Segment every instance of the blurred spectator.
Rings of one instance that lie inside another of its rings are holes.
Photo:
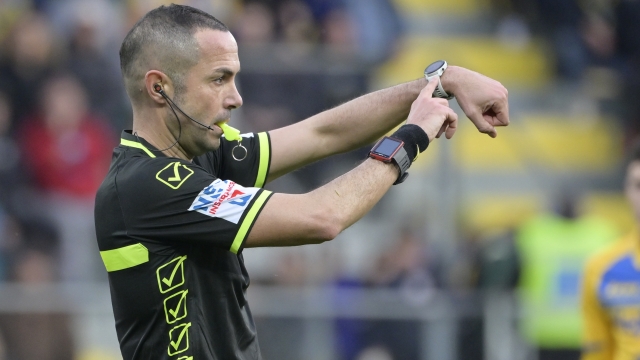
[[[6,281],[9,277],[9,273],[16,254],[23,245],[22,230],[16,218],[4,210],[4,208],[0,207],[0,281]]]
[[[515,289],[519,281],[521,269],[521,256],[518,252],[515,241],[515,233],[511,229],[502,233],[491,236],[480,240],[480,248],[477,260],[478,272],[477,280],[476,284],[477,288],[484,290],[511,290]]]
[[[334,10],[326,16],[323,22],[322,30],[325,44],[327,44],[329,50],[335,52],[342,58],[353,59],[357,52],[357,35],[355,26],[350,15],[345,11],[341,9],[339,10]]]
[[[59,0],[55,1],[45,0],[42,5],[42,10],[51,21],[53,29],[64,41],[65,58],[61,68],[76,75],[87,91],[91,109],[111,122],[118,129],[130,127],[131,119],[128,100],[125,93],[120,72],[118,53],[122,38],[128,29],[124,24],[121,3],[108,0]]]
[[[369,64],[379,64],[388,59],[395,54],[400,39],[404,32],[404,27],[399,14],[395,8],[393,2],[389,0],[345,0],[346,4],[346,8],[352,19],[354,25],[356,38],[357,52],[361,60]]]
[[[41,93],[41,110],[31,116],[21,128],[20,139],[27,166],[36,183],[45,196],[45,215],[57,225],[61,235],[62,280],[91,280],[95,278],[100,263],[96,246],[93,213],[93,204],[95,193],[108,169],[114,138],[112,132],[98,117],[88,112],[87,96],[80,84],[74,77],[67,75],[60,75],[50,79],[43,87]]]
[[[535,33],[540,34],[547,38],[553,49],[555,57],[557,74],[563,79],[578,83],[583,77],[588,67],[597,66],[618,67],[615,55],[615,33],[612,15],[613,11],[613,2],[608,0],[537,0],[533,1],[517,0],[493,0],[502,19],[498,26],[499,32],[511,31],[513,37],[513,31],[523,32],[529,32],[525,29],[520,31],[522,20],[526,21],[528,26]]]
[[[162,5],[169,5],[173,2],[198,8],[213,15],[224,23],[227,23],[232,11],[239,7],[241,0],[183,0],[179,1],[163,0],[123,0],[126,7],[126,16],[127,20],[124,28],[129,29],[143,16],[149,11]]]
[[[21,156],[19,147],[10,132],[12,113],[12,107],[7,96],[0,91],[0,159],[3,159],[0,163],[0,207],[4,207],[7,211],[19,211],[20,203],[25,200],[20,198],[23,193],[21,190],[26,186],[25,178],[21,162]]]
[[[402,229],[390,250],[380,256],[366,284],[354,279],[338,279],[336,283],[340,297],[339,289],[369,286],[395,289],[404,297],[405,303],[397,306],[414,306],[423,305],[429,301],[441,284],[440,265],[436,260],[437,256],[431,248],[427,249],[426,243],[409,229]],[[368,320],[338,319],[336,324],[338,351],[342,359],[351,360],[376,356],[389,356],[393,359],[419,359],[423,347],[419,338],[422,327],[418,321],[398,320]],[[352,301],[342,296],[339,301]]]
[[[239,12],[233,23],[232,29],[238,41],[244,45],[252,46],[261,45],[265,45],[275,41],[276,36],[275,19],[272,10],[264,4],[256,1],[252,1],[243,6],[243,11]]]
[[[47,191],[88,199],[93,197],[107,170],[114,141],[114,135],[101,119],[88,112],[88,105],[85,91],[74,77],[67,75],[52,77],[44,86],[41,92],[41,110],[27,119],[21,130],[21,141],[31,173],[35,176],[37,185]]]
[[[66,314],[58,313],[33,313],[13,313],[0,315],[0,329],[5,342],[8,359],[23,360],[39,359],[46,360],[68,360],[73,359],[74,350],[71,329],[70,317]],[[28,222],[22,224],[16,234],[21,239],[16,239],[18,247],[12,250],[12,260],[9,280],[19,284],[32,286],[32,292],[27,296],[38,296],[37,287],[52,283],[58,279],[57,263],[53,256],[54,249],[57,244],[57,238],[55,230],[39,222]]]
[[[11,30],[14,25],[20,18],[24,13],[29,11],[31,5],[29,1],[21,0],[4,0],[0,8],[0,44],[3,43],[5,38]]]
[[[308,53],[313,51],[316,45],[325,44],[328,51],[333,52],[342,60],[357,61],[363,64],[378,64],[390,57],[395,51],[397,42],[403,31],[400,17],[390,0],[280,0],[260,1],[250,0],[245,2],[245,6],[236,19],[235,32],[241,42],[252,45],[277,41],[296,46],[288,51]]]
[[[5,280],[12,280],[11,274],[22,254],[26,251],[36,251],[49,256],[55,256],[59,246],[57,232],[49,223],[41,219],[36,218],[27,220],[21,220],[11,214],[3,212],[0,207],[0,279]],[[57,266],[50,274],[52,281],[58,278]]]
[[[596,251],[616,238],[616,230],[612,225],[602,219],[590,217],[579,217],[576,211],[576,198],[565,194],[561,199],[556,214],[543,214],[528,221],[519,228],[516,237],[516,242],[519,252],[522,256],[522,274],[519,286],[522,297],[522,304],[526,315],[521,324],[524,337],[539,348],[539,360],[567,359],[578,359],[580,354],[581,338],[581,327],[579,307],[579,291],[582,272],[586,259]]]
[[[74,358],[74,349],[71,328],[71,319],[67,314],[55,313],[14,313],[0,315],[0,326],[6,345],[6,351],[10,360],[70,360]],[[55,280],[55,262],[51,256],[38,250],[26,249],[18,257],[13,272],[13,280],[21,284],[35,286],[50,283]]]
[[[382,254],[376,262],[376,266],[371,274],[370,281],[373,286],[393,287],[401,289],[409,302],[423,303],[430,298],[430,294],[437,288],[442,286],[441,265],[436,261],[437,257],[432,248],[428,250],[425,241],[408,229],[402,229],[391,250]]]
[[[365,349],[358,354],[356,360],[392,360],[394,359],[387,349],[383,347],[377,346],[373,346]]]
[[[333,22],[340,20],[340,27],[347,33],[343,34],[343,39],[353,40],[353,50],[358,56],[359,60],[369,64],[378,64],[387,59],[395,52],[398,41],[403,32],[403,25],[399,15],[392,2],[388,0],[306,0],[316,20],[324,25],[337,26]],[[325,35],[325,39],[329,40],[336,35]],[[330,29],[325,27],[324,32]]]
[[[19,120],[34,109],[37,103],[37,95],[44,81],[55,69],[60,59],[58,55],[59,50],[56,46],[57,42],[54,37],[54,33],[47,18],[39,14],[30,14],[23,17],[12,30],[6,45],[7,51],[4,58],[0,60],[0,87],[6,91],[10,99],[13,110],[13,119]]]
[[[255,322],[259,332],[261,328],[269,331],[263,331],[260,336],[262,356],[266,359],[302,359],[308,357],[309,350],[304,348],[304,340],[307,330],[306,323],[313,320],[293,317],[273,317],[269,316],[265,318],[257,316]],[[305,255],[304,250],[299,247],[285,249],[277,256],[275,272],[268,277],[264,273],[262,278],[252,278],[252,284],[255,280],[260,283],[279,286],[283,288],[302,287],[309,284],[309,260]]]
[[[278,16],[284,42],[294,44],[299,46],[315,44],[319,39],[319,31],[310,10],[306,4],[299,0],[290,0],[280,5],[278,12]]]
[[[637,23],[640,23],[640,3],[637,1],[619,1],[615,8],[616,35],[617,41],[617,50],[624,63],[624,69],[623,76],[624,82],[622,96],[625,101],[624,126],[627,141],[630,145],[634,138],[640,135],[640,103],[637,99],[637,94],[640,93],[640,28]]]
[[[520,258],[515,242],[513,230],[486,235],[475,233],[463,244],[455,261],[450,279],[453,285],[458,291],[458,299],[462,289],[473,290],[469,297],[476,312],[480,313],[484,311],[486,298],[481,295],[487,295],[491,293],[508,294],[515,290],[518,284],[521,269]],[[484,360],[485,319],[481,317],[461,317],[458,329],[458,357],[467,360]]]
[[[581,27],[582,37],[590,57],[590,65],[615,66],[614,57],[616,48],[615,29],[610,19],[605,18],[601,14],[593,13],[586,16]]]
[[[579,80],[584,72],[587,65],[587,57],[580,33],[580,27],[583,14],[577,0],[537,0],[536,2],[540,16],[538,18],[543,31],[549,38],[553,47],[556,57],[556,64],[558,73],[560,76],[570,80]]]
[[[67,69],[78,78],[87,92],[91,109],[107,119],[112,123],[114,128],[121,129],[130,127],[130,117],[128,107],[128,101],[125,94],[119,66],[108,58],[103,52],[98,41],[98,29],[93,23],[91,18],[85,19],[81,18],[77,20],[70,38],[67,65]]]

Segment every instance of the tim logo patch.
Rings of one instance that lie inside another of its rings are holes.
[[[191,211],[196,211],[205,215],[213,217],[222,218],[233,223],[237,224],[242,216],[243,213],[259,189],[255,188],[245,188],[232,181],[216,179],[216,180],[200,192],[188,210]]]

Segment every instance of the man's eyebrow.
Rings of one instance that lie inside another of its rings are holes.
[[[221,73],[226,76],[231,76],[237,73],[228,68],[226,68],[222,67],[224,68],[219,68],[214,70],[214,73]]]

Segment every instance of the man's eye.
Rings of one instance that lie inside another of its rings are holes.
[[[224,80],[223,77],[221,77],[214,80],[214,82],[218,84],[222,84],[223,80]]]

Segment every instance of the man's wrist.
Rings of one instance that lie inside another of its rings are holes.
[[[398,129],[395,133],[391,135],[393,137],[403,141],[405,150],[411,162],[415,161],[420,153],[426,150],[430,142],[428,135],[422,128],[414,124],[405,124]]]
[[[385,136],[376,143],[367,156],[385,163],[393,163],[397,165],[398,175],[394,185],[401,183],[409,176],[407,171],[411,165],[412,160],[409,156],[411,150],[415,154],[418,149],[418,144],[415,143],[414,136],[408,133],[407,125],[400,128],[405,130],[404,132],[398,131],[393,135],[400,135],[399,137]],[[405,138],[412,147],[407,148],[407,144],[403,142]]]
[[[460,72],[463,68],[457,66],[449,65],[440,78],[441,83],[443,88],[448,94],[452,95],[456,95],[457,86],[459,82],[458,80]]]

